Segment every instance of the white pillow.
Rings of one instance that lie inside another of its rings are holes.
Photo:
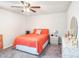
[[[40,34],[41,33],[41,29],[37,29],[39,30],[36,30],[36,34]]]

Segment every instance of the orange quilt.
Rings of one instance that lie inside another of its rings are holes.
[[[40,54],[42,52],[43,48],[42,47],[44,43],[48,40],[48,34],[39,34],[41,35],[35,34],[26,34],[28,35],[24,35],[16,37],[13,45],[16,49],[16,45],[22,45],[32,47],[37,48],[38,53]]]

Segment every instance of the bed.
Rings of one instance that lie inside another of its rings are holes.
[[[47,45],[49,40],[48,39],[48,29],[34,29],[33,33],[28,34],[24,35],[18,36],[14,39],[13,47],[19,50],[23,51],[34,54],[39,55],[41,54],[43,50]],[[40,30],[40,31],[39,32],[39,30]]]

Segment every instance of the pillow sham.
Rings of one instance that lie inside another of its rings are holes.
[[[41,29],[37,29],[36,32],[36,34],[41,34]]]

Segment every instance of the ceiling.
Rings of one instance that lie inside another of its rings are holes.
[[[40,9],[36,9],[37,12],[35,13],[31,12],[27,12],[27,11],[23,14],[26,15],[36,15],[47,14],[61,12],[65,12],[68,8],[71,2],[72,1],[33,1],[28,3],[30,3],[30,4],[34,6],[35,5],[42,7]],[[1,8],[11,11],[22,14],[24,13],[21,12],[22,8],[13,8],[10,6],[16,6],[14,5],[18,6],[16,5],[21,5],[19,1],[0,1],[0,8]]]

